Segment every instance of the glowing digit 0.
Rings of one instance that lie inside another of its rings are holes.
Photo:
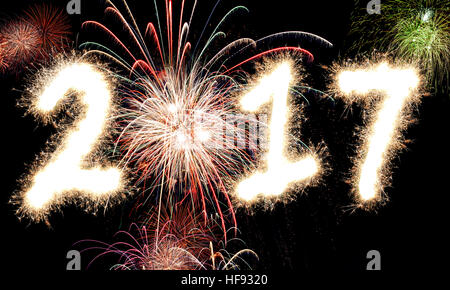
[[[258,172],[239,183],[236,190],[239,197],[244,200],[249,201],[253,199],[259,194],[266,196],[279,196],[285,191],[289,184],[310,178],[316,174],[319,170],[319,165],[314,156],[308,155],[295,162],[291,162],[284,156],[283,151],[286,146],[286,126],[288,119],[288,104],[289,88],[292,80],[291,67],[289,62],[281,62],[273,72],[263,77],[255,88],[241,98],[241,105],[244,110],[252,112],[256,111],[260,106],[272,100],[272,107],[271,120],[269,126],[270,131],[269,142],[269,148],[265,158],[267,169],[265,172]]]
[[[364,201],[372,200],[377,197],[380,190],[382,190],[381,174],[383,169],[386,165],[389,155],[389,150],[395,141],[402,119],[401,113],[408,101],[412,95],[412,90],[418,87],[419,81],[417,73],[412,69],[400,69],[390,68],[386,63],[382,63],[372,69],[349,71],[351,70],[343,71],[338,75],[338,82],[339,88],[343,93],[352,97],[351,101],[357,99],[351,94],[356,94],[365,97],[371,90],[380,90],[386,92],[386,97],[376,110],[375,116],[373,119],[366,132],[367,138],[360,150],[366,156],[361,156],[364,160],[357,165],[358,173],[356,184],[360,198]]]
[[[107,81],[103,74],[92,65],[87,63],[71,63],[61,68],[35,101],[34,108],[38,114],[47,115],[56,110],[64,97],[70,92],[76,93],[80,101],[85,107],[83,118],[75,123],[72,130],[66,134],[60,145],[60,149],[55,152],[46,165],[35,174],[31,180],[31,187],[23,194],[23,207],[33,216],[38,218],[48,212],[52,206],[59,203],[71,193],[78,193],[92,200],[96,200],[107,197],[121,189],[122,179],[122,173],[117,167],[103,168],[90,164],[86,158],[97,145],[106,128],[112,100],[112,95]]]

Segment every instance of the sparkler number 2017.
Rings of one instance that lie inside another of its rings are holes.
[[[97,140],[107,128],[106,122],[111,107],[111,89],[105,77],[91,65],[80,63],[73,63],[59,71],[37,100],[36,109],[41,114],[49,114],[69,89],[75,90],[87,108],[84,120],[77,123],[74,130],[68,134],[62,144],[62,150],[56,152],[47,165],[33,176],[31,186],[24,194],[23,205],[31,215],[35,217],[46,213],[53,204],[59,204],[63,193],[77,192],[82,193],[89,201],[118,194],[122,181],[120,169],[112,167],[105,169],[97,167],[90,169],[82,169],[86,155],[98,145]],[[385,62],[374,66],[354,70],[344,69],[337,75],[337,85],[345,100],[352,102],[356,100],[355,95],[369,98],[369,93],[383,92],[388,96],[371,110],[373,116],[364,134],[365,140],[361,144],[358,164],[355,172],[354,181],[359,200],[364,202],[376,200],[383,187],[382,177],[401,131],[402,114],[419,83],[419,78],[415,70],[410,68],[392,68]],[[292,66],[290,62],[284,61],[275,66],[274,70],[260,79],[253,89],[241,98],[240,103],[243,110],[254,112],[265,103],[272,102],[272,111],[269,126],[270,133],[269,147],[263,159],[266,164],[266,171],[256,173],[242,180],[236,187],[236,196],[246,202],[254,202],[262,193],[263,197],[279,196],[285,192],[290,184],[296,183],[315,176],[320,173],[320,162],[312,153],[294,161],[289,161],[285,154],[289,106],[288,102],[289,88],[293,80]]]

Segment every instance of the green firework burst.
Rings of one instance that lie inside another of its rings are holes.
[[[450,58],[450,2],[446,0],[393,0],[381,1],[381,14],[367,14],[365,7],[366,1],[357,0],[357,6],[362,8],[355,11],[352,17],[351,34],[356,40],[350,49],[359,52],[375,49],[390,53],[396,58],[416,64],[423,70],[424,75],[428,81],[428,85],[437,92],[448,92],[449,84]]]

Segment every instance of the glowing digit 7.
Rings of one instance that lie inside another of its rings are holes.
[[[35,218],[46,214],[52,206],[63,201],[63,197],[67,197],[69,193],[79,193],[92,200],[107,197],[121,189],[122,173],[118,168],[105,168],[95,167],[86,160],[87,156],[97,145],[107,126],[107,119],[110,112],[112,95],[107,81],[102,73],[95,69],[93,65],[86,63],[72,63],[62,68],[44,89],[33,105],[38,114],[47,115],[56,109],[68,92],[76,93],[80,101],[85,107],[85,113],[82,120],[75,123],[71,132],[67,133],[60,145],[60,149],[56,151],[47,164],[32,177],[31,187],[24,193],[23,206]]]
[[[368,137],[360,152],[365,152],[365,156],[361,156],[364,160],[358,165],[357,188],[360,198],[364,201],[368,201],[377,197],[379,192],[382,188],[381,175],[383,167],[385,167],[389,156],[389,149],[396,140],[396,134],[400,126],[402,110],[408,102],[408,100],[412,95],[412,91],[419,85],[419,79],[416,73],[413,69],[392,69],[385,63],[381,63],[375,69],[371,69],[351,71],[343,71],[338,76],[338,84],[341,91],[345,94],[350,95],[353,93],[364,96],[371,90],[381,90],[385,92],[387,96],[376,110],[376,115],[366,132]]]
[[[269,126],[270,131],[269,148],[266,156],[267,172],[259,172],[242,181],[237,187],[237,193],[240,198],[247,201],[251,200],[259,194],[266,196],[277,196],[282,194],[286,189],[289,184],[307,179],[315,175],[319,169],[319,165],[314,156],[310,155],[305,156],[297,162],[289,162],[282,152],[286,146],[286,124],[288,120],[288,103],[289,89],[292,77],[290,64],[287,62],[283,62],[271,73],[261,79],[258,85],[241,99],[241,105],[244,110],[254,112],[262,105],[272,100],[272,107],[271,120]]]

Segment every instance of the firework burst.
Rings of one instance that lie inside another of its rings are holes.
[[[416,0],[412,1],[398,0],[384,1],[382,7],[383,12],[379,15],[355,15],[351,30],[358,38],[353,47],[359,50],[375,48],[392,53],[394,57],[421,67],[425,76],[429,81],[429,85],[437,91],[448,92],[450,65],[450,5],[448,1],[436,0]]]
[[[0,59],[2,59],[3,67],[8,67],[12,70],[16,70],[29,63],[38,55],[41,41],[39,31],[35,26],[22,19],[18,19],[10,22],[0,28],[0,42],[1,54]]]
[[[162,185],[172,192],[182,190],[184,195],[189,195],[206,210],[206,199],[210,196],[221,216],[222,212],[216,191],[226,192],[226,188],[224,178],[237,171],[249,161],[244,151],[235,144],[244,144],[246,136],[243,126],[235,126],[235,122],[244,123],[237,118],[230,122],[234,115],[230,99],[225,97],[232,84],[221,75],[204,75],[196,73],[178,75],[170,69],[160,80],[165,84],[160,87],[146,79],[139,83],[140,89],[130,91],[128,98],[128,107],[123,110],[123,131],[119,139],[119,147],[125,152],[123,160],[127,163],[136,165],[142,182],[154,176],[151,186]],[[225,196],[230,207],[231,201]]]
[[[130,45],[123,43],[118,36],[104,25],[95,21],[86,21],[83,26],[92,26],[106,34],[125,55],[120,54],[98,43],[86,42],[81,46],[90,48],[89,53],[96,53],[110,58],[129,72],[129,78],[123,78],[123,112],[117,116],[120,134],[117,145],[123,155],[123,163],[137,168],[140,177],[138,183],[148,185],[153,192],[158,188],[160,193],[168,191],[184,198],[188,196],[192,197],[194,209],[200,204],[206,222],[208,209],[211,205],[221,218],[222,228],[226,234],[225,212],[231,211],[231,218],[236,227],[236,221],[231,201],[227,193],[227,179],[240,171],[249,161],[246,149],[237,144],[248,144],[247,140],[257,140],[239,125],[249,121],[248,117],[240,119],[233,115],[233,122],[226,121],[236,112],[234,101],[230,96],[242,88],[233,77],[242,65],[269,54],[284,51],[294,51],[302,53],[312,60],[312,54],[298,47],[280,47],[262,52],[243,61],[235,61],[238,57],[249,53],[250,49],[254,50],[259,43],[266,41],[272,37],[293,37],[312,40],[328,46],[332,44],[317,36],[302,32],[285,32],[266,37],[256,41],[246,38],[234,40],[211,57],[207,56],[213,41],[226,35],[218,29],[235,11],[246,10],[244,6],[238,6],[230,10],[214,29],[202,48],[199,44],[212,18],[212,13],[196,44],[192,45],[189,40],[189,33],[197,1],[195,1],[188,21],[184,22],[185,1],[181,2],[180,20],[177,34],[174,23],[172,1],[165,0],[165,11],[167,38],[162,37],[161,23],[157,5],[155,0],[156,23],[148,22],[145,33],[141,32],[126,2],[122,1],[127,13],[125,15],[110,1],[105,13],[113,16],[134,41]],[[234,138],[223,138],[229,135]],[[222,209],[224,203],[227,209]]]
[[[17,72],[22,70],[26,66],[38,62],[48,60],[51,55],[58,52],[65,51],[69,46],[70,25],[68,17],[63,11],[52,6],[44,4],[33,6],[25,11],[25,15],[9,21],[0,28],[0,69],[4,71],[8,70]]]
[[[36,5],[29,8],[25,13],[25,20],[35,26],[39,28],[40,37],[41,53],[43,57],[48,58],[51,53],[55,53],[63,51],[69,47],[69,40],[71,25],[67,14],[62,10],[46,4]]]
[[[238,269],[242,263],[248,266],[243,257],[244,253],[258,257],[252,250],[244,249],[233,255],[224,250],[214,251],[213,244],[223,245],[216,237],[214,223],[206,227],[186,206],[170,212],[163,209],[161,215],[155,213],[149,216],[141,226],[133,224],[128,231],[120,231],[115,235],[123,237],[122,241],[111,244],[89,240],[85,240],[77,243],[92,242],[100,245],[83,250],[99,250],[103,251],[91,260],[90,265],[100,258],[110,254],[119,255],[119,262],[110,268],[116,270],[177,270]]]

